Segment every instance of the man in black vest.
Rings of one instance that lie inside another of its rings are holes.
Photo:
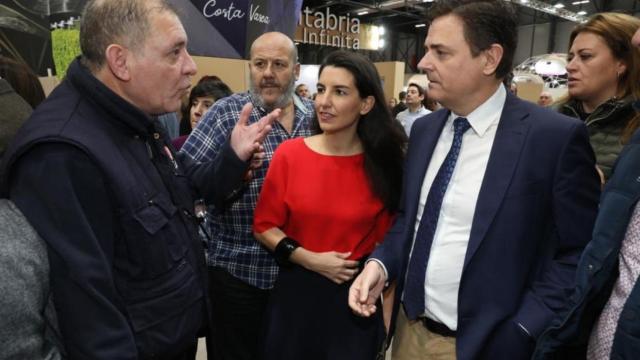
[[[33,114],[17,135],[4,157],[0,194],[11,198],[46,242],[51,270],[51,285],[61,332],[70,359],[186,359],[195,344],[197,335],[207,324],[206,269],[193,211],[194,198],[203,197],[214,205],[241,185],[251,160],[279,110],[250,125],[247,121],[251,106],[245,108],[223,151],[211,162],[197,163],[175,153],[155,115],[178,110],[183,96],[188,92],[196,67],[186,50],[187,36],[175,11],[165,0],[95,0],[88,3],[82,16],[80,32],[82,55],[70,65],[66,79]]]

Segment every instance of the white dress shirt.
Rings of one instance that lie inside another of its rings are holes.
[[[425,279],[425,316],[444,324],[452,330],[457,330],[458,312],[458,296],[461,277],[477,200],[506,98],[506,92],[504,86],[499,86],[495,93],[485,102],[467,116],[471,128],[463,135],[462,144],[455,168],[445,193],[428,261]],[[414,231],[414,242],[431,185],[453,142],[453,121],[460,116],[452,112],[446,122],[435,148],[424,178],[421,190]]]

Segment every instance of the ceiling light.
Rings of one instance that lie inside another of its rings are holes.
[[[558,4],[554,7],[551,3],[539,0],[503,0],[517,3],[521,6],[526,7],[562,18],[570,21],[579,23],[583,22],[587,20],[584,16],[580,15],[575,12],[562,7],[565,1],[560,1],[556,0],[552,2]]]
[[[416,24],[415,27],[418,28],[424,27],[427,25],[425,24]]]
[[[572,2],[572,5],[578,5],[585,4],[589,3],[589,0],[583,0],[579,1],[576,1]]]
[[[587,15],[587,12],[583,10],[580,11],[576,14],[583,16]]]
[[[356,14],[359,16],[365,15],[369,13],[368,11],[361,11]]]

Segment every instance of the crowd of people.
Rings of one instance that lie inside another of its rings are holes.
[[[265,32],[251,44],[249,55],[250,89],[235,94],[217,75],[205,75],[191,88],[197,68],[186,48],[188,39],[177,12],[167,0],[89,0],[79,25],[82,55],[71,63],[65,79],[46,99],[35,74],[21,63],[0,57],[0,195],[0,359],[195,359],[199,338],[206,338],[207,358],[217,360],[290,359],[383,359],[390,345],[393,360],[434,359],[634,359],[640,346],[640,285],[640,181],[640,19],[625,14],[600,12],[574,28],[567,47],[568,95],[555,100],[544,91],[537,104],[520,99],[509,82],[518,36],[513,4],[499,0],[439,0],[430,8],[426,52],[417,66],[429,80],[426,87],[412,81],[396,98],[386,98],[374,63],[357,52],[336,50],[320,63],[316,90],[296,83],[300,70],[296,45],[285,33]]]

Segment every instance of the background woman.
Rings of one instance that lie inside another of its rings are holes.
[[[2,56],[0,56],[0,77],[6,80],[11,86],[15,92],[19,95],[34,109],[45,99],[45,94],[42,86],[37,76],[29,66],[24,63]]]
[[[359,269],[359,261],[365,258],[383,238],[398,205],[401,187],[404,134],[395,126],[384,98],[379,75],[370,61],[355,53],[338,51],[330,54],[320,67],[315,106],[319,134],[305,139],[300,138],[281,143],[271,162],[254,215],[254,231],[257,239],[273,252],[282,267],[279,277],[272,292],[266,322],[263,359],[374,359],[382,344],[385,336],[381,317],[360,319],[348,309],[347,296],[350,283]]]
[[[606,179],[610,176],[612,167],[623,146],[629,139],[634,130],[638,127],[638,116],[632,106],[632,101],[640,96],[640,50],[632,46],[631,39],[636,30],[640,27],[640,20],[629,15],[616,13],[601,13],[593,16],[585,23],[577,26],[570,35],[570,40],[567,70],[568,74],[568,98],[558,106],[559,111],[566,115],[579,118],[586,122],[590,135],[590,140],[595,152],[597,164]]]
[[[187,105],[182,107],[182,115],[180,125],[180,136],[172,141],[174,146],[178,151],[185,142],[188,136],[209,108],[218,100],[231,95],[232,93],[231,89],[217,76],[203,76],[198,82],[196,86],[191,90]]]

